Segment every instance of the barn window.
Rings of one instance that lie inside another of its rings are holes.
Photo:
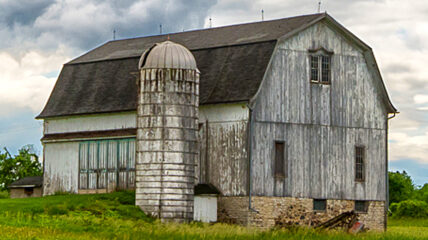
[[[319,65],[318,56],[311,56],[311,81],[314,82],[318,82],[319,77]]]
[[[321,81],[323,83],[329,83],[330,81],[330,56],[321,56],[321,72],[322,70]]]
[[[310,80],[312,83],[316,83],[329,84],[331,80],[331,56],[333,53],[328,51],[323,48],[318,49],[314,50],[309,50],[310,54]]]
[[[285,149],[285,142],[280,141],[276,141],[275,144],[275,149],[274,174],[275,178],[283,178],[287,177],[286,172],[287,174],[287,170],[286,165],[287,167],[287,161]]]
[[[355,177],[356,181],[364,181],[365,179],[365,147],[361,146],[356,146],[355,149]]]
[[[79,144],[79,190],[90,190],[101,189],[106,190],[133,189],[135,180],[135,139],[119,139],[115,140],[84,141]]]
[[[313,210],[316,211],[326,211],[326,200],[324,199],[314,199],[313,202]]]
[[[368,209],[368,201],[355,201],[354,205],[354,209],[356,212],[363,213],[367,213]]]

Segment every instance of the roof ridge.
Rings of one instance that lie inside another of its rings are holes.
[[[100,61],[106,59],[114,59],[141,55],[143,50],[149,47],[154,43],[166,40],[167,35],[171,37],[173,41],[184,45],[191,50],[204,49],[209,49],[214,47],[229,46],[260,42],[264,42],[272,40],[276,40],[281,36],[303,25],[306,25],[316,19],[320,19],[326,16],[326,13],[318,13],[314,14],[310,14],[270,20],[236,24],[212,28],[199,29],[183,32],[179,32],[162,35],[153,35],[141,37],[109,41],[66,63],[71,64]]]
[[[300,18],[319,15],[319,16],[326,15],[326,13],[315,13],[313,14],[297,15],[295,16],[276,19],[269,20],[259,21],[240,23],[215,27],[208,28],[196,29],[180,32],[165,33],[165,34],[150,35],[137,37],[126,38],[115,40],[110,40],[106,42],[105,43],[105,44],[110,43],[123,41],[134,40],[145,38],[154,37],[168,36],[179,34],[189,33],[190,32],[207,31],[226,28],[231,27],[246,25],[255,24],[267,23],[271,23],[277,21],[289,20],[295,18]],[[104,45],[103,43],[101,46]]]
[[[238,47],[248,45],[259,44],[278,41],[276,40],[278,39],[275,39],[271,40],[262,40],[253,42],[243,43],[228,45],[224,45],[209,47],[205,47],[199,48],[189,49],[191,52],[196,51],[200,51],[212,49],[216,49],[230,47]],[[122,60],[126,59],[139,58],[142,56],[138,55],[132,56],[134,55],[130,56],[122,57],[106,59],[92,60],[84,61],[73,63],[74,59],[64,64],[65,65],[73,65],[84,64],[101,62],[112,61]]]

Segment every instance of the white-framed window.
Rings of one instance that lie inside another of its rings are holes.
[[[331,82],[331,67],[332,61],[331,61],[333,53],[333,52],[328,51],[323,48],[319,48],[321,49],[309,50],[310,70],[310,82],[313,83],[330,84]]]

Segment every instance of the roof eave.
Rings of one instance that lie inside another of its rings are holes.
[[[23,188],[34,187],[32,188],[37,187],[41,187],[41,185],[36,185],[32,184],[34,185],[16,185],[7,187],[10,189]]]

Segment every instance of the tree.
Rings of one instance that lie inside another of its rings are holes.
[[[31,176],[42,176],[42,167],[40,163],[32,145],[27,145],[18,150],[18,155],[12,156],[8,150],[4,147],[4,152],[0,151],[0,190],[5,190],[9,184],[24,177]]]
[[[428,203],[428,183],[425,184],[420,188],[415,191],[415,198],[419,200],[424,201],[427,203]]]
[[[388,173],[389,177],[389,202],[392,203],[396,203],[410,199],[413,197],[415,191],[415,187],[410,177],[404,170],[401,174],[398,170],[397,172],[390,172]]]

